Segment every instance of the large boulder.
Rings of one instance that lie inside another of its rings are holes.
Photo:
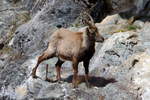
[[[104,65],[105,67],[105,65],[109,66],[114,65],[112,66],[119,65],[120,65],[127,59],[132,55],[139,52],[142,52],[146,49],[142,49],[142,46],[140,41],[138,41],[138,34],[136,32],[130,31],[126,31],[128,32],[121,32],[113,34],[113,35],[104,42],[102,47],[101,48],[100,50],[98,46],[98,48],[97,53],[96,51],[95,55],[91,61],[91,70],[94,69],[96,68],[94,67],[99,67]]]
[[[124,67],[129,68],[129,73],[127,73],[125,77],[129,79],[130,79],[131,84],[134,84],[132,85],[131,86],[131,87],[137,89],[138,92],[141,96],[142,100],[149,100],[150,98],[149,94],[150,92],[149,84],[150,76],[150,56],[148,52],[146,52],[139,54],[135,55],[129,59],[128,60],[124,65]]]

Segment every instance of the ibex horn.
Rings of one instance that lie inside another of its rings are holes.
[[[92,24],[94,24],[94,21],[92,17],[91,18],[91,14],[90,16],[86,11],[85,14],[89,17]]]

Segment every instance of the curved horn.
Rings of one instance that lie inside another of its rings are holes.
[[[85,13],[89,18],[92,24],[94,24],[94,20],[93,19],[89,13],[85,12]]]
[[[90,16],[92,15],[87,14],[87,16],[91,19],[89,20],[93,23],[91,24],[94,24],[94,21],[92,17]]]

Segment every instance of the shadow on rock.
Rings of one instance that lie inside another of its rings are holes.
[[[125,19],[129,19],[129,23],[130,21],[133,22],[136,20],[139,20],[144,22],[149,21],[150,21],[150,14],[149,16],[150,10],[149,11],[150,7],[150,1],[146,1],[148,2],[145,2],[145,6],[142,7],[144,8],[139,11],[138,12],[137,14],[137,9],[139,9],[135,6],[134,6],[130,9],[126,11],[124,11],[119,13],[120,16]]]
[[[117,82],[116,80],[112,78],[108,79],[102,78],[104,77],[100,77],[90,76],[89,78],[89,82],[92,86],[101,87],[105,87],[107,84]],[[78,84],[80,84],[84,82],[85,82],[85,78],[84,75],[79,75],[78,78]],[[73,75],[70,75],[70,76],[62,80],[65,82],[72,83],[72,81]]]

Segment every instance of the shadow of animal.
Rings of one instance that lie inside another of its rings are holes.
[[[112,78],[108,79],[103,78],[103,77],[89,76],[89,80],[88,80],[91,86],[101,87],[105,87],[106,85],[110,83],[113,83],[118,82],[116,80]],[[78,84],[85,83],[86,82],[85,77],[84,75],[79,75],[78,78]],[[73,75],[71,75],[66,78],[62,79],[62,81],[70,83],[72,82]]]

